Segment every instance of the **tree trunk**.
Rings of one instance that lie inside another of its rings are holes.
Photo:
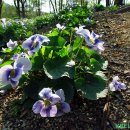
[[[55,11],[57,12],[58,11],[57,8],[57,0],[55,0]]]
[[[98,4],[100,4],[101,0],[98,0]]]
[[[16,8],[16,12],[17,12],[19,19],[21,17],[20,8],[20,0],[14,0],[14,4]]]
[[[41,4],[40,0],[38,0],[37,7],[38,5],[38,16],[42,15],[41,14],[41,10],[40,6]]]
[[[106,0],[106,6],[110,6],[110,1],[108,0]]]
[[[25,15],[25,10],[26,0],[20,0],[21,4],[21,8],[22,18],[23,18],[27,17]]]
[[[54,4],[53,4],[52,0],[50,0],[51,6],[52,4],[53,12],[56,13]]]
[[[60,8],[61,4],[60,6],[60,0],[59,1],[59,11],[60,13]]]
[[[0,17],[1,19],[2,11],[2,4],[3,6],[2,0],[0,0]]]
[[[63,0],[61,0],[61,11],[63,8]]]
[[[25,18],[25,8],[24,3],[20,4],[22,5],[22,18]]]

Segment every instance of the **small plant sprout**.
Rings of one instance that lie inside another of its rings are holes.
[[[18,85],[19,81],[20,77],[21,78],[23,71],[23,69],[18,67],[17,68],[13,68],[15,67],[11,65],[6,65],[0,68],[0,82],[5,85],[7,85],[12,84],[10,85],[14,88]]]
[[[65,26],[61,26],[58,22],[58,24],[56,24],[56,27],[60,30],[64,30],[65,28]]]
[[[125,90],[127,88],[125,84],[121,82],[119,82],[119,78],[120,77],[116,76],[114,78],[113,76],[113,80],[109,85],[110,91],[118,91]]]
[[[36,102],[35,103],[32,108],[32,109],[35,114],[39,114],[39,112],[41,116],[44,117],[54,117],[58,115],[56,114],[60,115],[58,114],[59,112],[57,111],[61,110],[60,112],[69,112],[70,110],[69,104],[65,103],[64,100],[65,99],[63,94],[63,90],[59,90],[54,94],[53,94],[51,89],[49,88],[44,88],[40,91],[39,95],[41,99],[42,98],[44,100],[40,100]],[[59,103],[61,103],[60,107],[56,107],[59,106]],[[59,114],[62,115],[61,113]]]
[[[7,42],[7,47],[11,49],[12,51],[17,45],[17,41],[14,41],[14,42],[10,39],[8,43]]]
[[[32,55],[39,50],[44,42],[49,42],[50,40],[45,36],[38,34],[34,34],[36,35],[33,35],[23,42],[22,47],[23,49],[27,49],[28,50],[28,54],[31,55]]]
[[[95,50],[100,53],[103,51],[104,51],[104,47],[103,46],[104,42],[98,39],[100,36],[96,34],[92,31],[90,34],[90,31],[87,29],[83,29],[82,25],[81,28],[80,26],[78,30],[76,27],[76,33],[79,34],[79,35],[84,37],[87,44],[90,49]]]

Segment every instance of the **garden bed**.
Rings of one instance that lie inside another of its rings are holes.
[[[113,76],[118,75],[121,79],[127,86],[129,88],[125,91],[119,92],[118,91],[114,97],[101,99],[94,101],[84,99],[77,95],[76,94],[74,100],[71,104],[71,112],[60,117],[50,118],[43,118],[39,115],[35,115],[31,110],[20,110],[20,112],[15,114],[11,112],[14,111],[12,107],[10,107],[10,103],[22,97],[22,90],[12,90],[8,92],[3,96],[0,96],[0,118],[1,130],[67,130],[65,129],[72,130],[114,130],[117,123],[125,123],[130,125],[130,13],[118,14],[113,14],[106,12],[98,12],[95,16],[96,22],[96,26],[92,29],[98,34],[102,34],[102,38],[105,42],[104,47],[105,45],[105,50],[103,53],[104,58],[108,60],[109,64],[107,71],[105,72],[111,82]],[[127,128],[123,130],[129,130]]]

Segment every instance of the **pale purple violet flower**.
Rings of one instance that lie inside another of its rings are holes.
[[[33,35],[23,42],[22,47],[23,49],[27,49],[28,50],[28,54],[31,55],[32,55],[39,50],[44,42],[49,42],[50,40],[45,36],[38,34],[34,34],[36,35]]]
[[[81,26],[78,27],[80,28],[76,27],[75,26],[76,33],[80,35],[81,35],[80,32],[81,31],[84,29],[85,25]]]
[[[26,53],[22,53],[20,54],[16,54],[13,56],[14,62],[14,68],[17,68],[18,67],[23,69],[23,74],[29,72],[27,71],[31,70],[32,66],[32,64],[29,58],[28,59],[28,55]]]
[[[118,81],[119,79],[118,75],[117,77],[116,75],[114,78],[113,76],[113,80],[109,85],[109,87],[111,91],[121,91],[121,89],[125,90],[126,89],[126,85],[123,83]]]
[[[39,114],[41,110],[42,108],[43,110],[44,102],[41,100],[39,100],[34,103],[36,104],[34,104],[32,109],[35,114]]]
[[[57,115],[55,116],[60,116],[64,114],[65,113],[71,112],[70,111],[70,105],[67,103],[65,101],[64,91],[61,89],[60,89],[56,91],[56,93],[61,99],[59,103],[57,103],[57,107],[58,111],[57,109]]]
[[[91,23],[91,18],[90,20],[87,16],[86,21],[89,23]]]
[[[57,95],[52,93],[52,90],[49,88],[43,88],[39,93],[40,98],[41,98],[44,100],[40,100],[36,102],[35,103],[32,108],[32,109],[35,114],[39,114],[39,112],[41,116],[44,117],[55,117],[57,112],[57,107],[58,106],[54,105],[60,101],[60,97]]]
[[[58,22],[58,24],[56,24],[56,27],[60,30],[64,30],[65,28],[65,26],[61,26]]]
[[[29,58],[29,56],[25,53],[21,52],[23,53],[13,55],[13,58],[12,58],[14,61],[19,59],[17,58],[21,58],[21,57],[25,58]]]
[[[11,65],[6,65],[0,68],[0,82],[5,85],[12,84],[10,85],[14,88],[18,85],[19,81],[20,77],[21,79],[23,69],[21,68],[15,68]]]
[[[76,33],[79,34],[79,35],[84,37],[87,44],[90,49],[95,50],[100,53],[103,51],[104,51],[104,47],[103,46],[104,42],[98,39],[100,36],[96,34],[92,31],[90,34],[90,31],[87,29],[83,29],[82,25],[81,27],[77,28],[76,29]]]
[[[43,88],[39,93],[40,98],[44,99],[45,100],[50,100],[48,101],[52,104],[55,104],[60,101],[60,97],[56,94],[53,94],[51,89],[49,88]]]
[[[44,117],[55,117],[57,112],[57,108],[56,105],[50,105],[52,104],[47,105],[43,102],[45,101],[40,100],[36,102],[35,103],[32,108],[32,109],[35,114],[39,114],[39,112],[41,116]]]
[[[32,64],[30,60],[30,59],[22,57],[20,58],[17,59],[19,60],[15,60],[14,64],[14,68],[18,68],[18,67],[23,69],[23,74],[29,72],[27,71],[31,70],[32,66]]]
[[[50,105],[47,107],[43,107],[43,109],[41,109],[40,114],[42,117],[55,117],[57,112],[57,106],[55,105]],[[45,106],[45,105],[44,104],[44,106]]]
[[[8,43],[7,42],[7,47],[11,49],[12,51],[17,45],[17,41],[14,41],[14,42],[10,39]]]

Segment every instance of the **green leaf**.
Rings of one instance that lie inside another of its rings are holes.
[[[34,71],[31,73],[30,71],[29,79],[26,80],[28,84],[23,86],[23,88],[25,96],[26,98],[26,96],[32,99],[36,99],[34,100],[38,99],[38,94],[41,89],[45,87],[49,86],[49,84],[46,84],[46,79],[47,81],[46,76],[45,78],[43,74],[42,77],[39,73],[39,71]],[[42,72],[41,70],[40,72]]]
[[[68,56],[69,52],[67,47],[63,47],[59,52],[56,53],[61,57],[63,57]]]
[[[31,60],[32,64],[32,70],[39,70],[43,68],[43,59],[41,55],[34,55]]]
[[[59,34],[58,29],[56,28],[48,35],[51,36],[58,36]]]
[[[96,59],[92,58],[90,60],[90,67],[91,71],[95,72],[100,70],[101,69],[101,65],[100,64]]]
[[[0,89],[3,90],[7,90],[12,89],[12,87],[9,83],[9,85],[5,85],[0,82]]]
[[[53,50],[54,50],[53,46],[45,46],[43,49],[43,46],[40,53],[42,54],[40,55],[44,57],[42,58],[46,58],[44,59],[48,58],[52,51]]]
[[[48,45],[49,46],[58,46],[58,36],[52,36],[48,38],[50,39],[50,41]]]
[[[77,36],[74,42],[72,50],[75,51],[76,49],[80,49],[78,48],[82,45],[83,39],[84,38],[78,37]]]
[[[66,41],[63,37],[59,36],[58,39],[58,45],[62,47],[63,47]]]
[[[45,50],[46,48],[47,47],[43,46],[42,47],[40,50],[41,55],[44,55],[45,54]]]
[[[81,62],[89,64],[90,61],[89,58],[83,49],[79,49],[81,50],[78,50],[78,54],[77,54],[77,50],[73,53],[76,53],[75,55],[78,55],[76,57],[75,60],[79,62],[83,61]]]
[[[26,35],[26,37],[29,37],[33,35],[33,33],[34,32],[28,31]]]
[[[63,36],[66,35],[70,36],[70,32],[66,31],[68,30],[63,30],[62,33]]]
[[[107,81],[108,80],[105,74],[101,71],[97,71],[95,74],[95,75],[100,77],[105,81]]]
[[[100,98],[106,97],[107,95],[108,89],[106,87],[106,82],[99,76],[90,76],[92,77],[87,78],[89,77],[85,78],[80,78],[75,81],[75,83],[77,90],[80,90],[82,94],[82,96],[88,99],[95,100],[99,99]]]
[[[57,83],[55,87],[53,87],[53,89],[58,90],[59,89],[63,89],[65,97],[65,101],[68,102],[69,102],[73,99],[74,93],[74,87],[73,89],[74,86],[73,81],[70,79],[66,77],[64,77],[59,79],[58,78]]]
[[[25,96],[26,96],[32,99],[36,99],[34,100],[38,99],[39,85],[39,83],[38,82],[30,81],[29,85],[23,88]]]
[[[58,58],[51,59],[46,62],[43,67],[46,75],[51,79],[57,79],[61,77],[68,76],[66,77],[73,78],[74,76],[74,67],[73,67],[75,64],[75,62],[71,60],[67,57],[62,57],[64,58],[56,57]]]
[[[27,74],[23,74],[25,75],[21,75],[23,76],[20,78],[18,86],[21,88],[22,87],[24,87],[24,82],[28,80],[26,79],[29,79]]]
[[[106,61],[102,58],[103,57],[96,52],[96,51],[88,49],[89,48],[83,47],[82,48],[84,51],[85,49],[86,55],[88,55],[89,58],[94,59],[96,60],[95,63],[94,63],[96,66],[96,61],[97,61],[97,62],[99,69],[97,67],[97,70],[103,69],[104,70],[106,70],[108,65],[108,61]],[[93,62],[93,61],[92,60],[92,62]],[[100,64],[100,65],[99,66],[99,64]],[[96,70],[95,69],[95,71],[96,71]]]
[[[12,62],[12,60],[8,60],[6,61],[1,64],[0,63],[0,67],[2,67],[6,65],[10,65]]]

